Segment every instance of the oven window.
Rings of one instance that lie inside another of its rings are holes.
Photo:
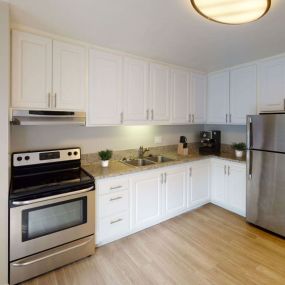
[[[83,197],[81,198],[75,199],[57,203],[35,208],[27,209],[22,212],[22,241],[26,241],[53,233],[76,226],[83,224],[87,222],[87,197]]]

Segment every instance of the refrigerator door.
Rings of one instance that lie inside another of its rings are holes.
[[[281,235],[285,237],[285,175],[284,171],[285,167],[285,154],[262,151],[248,150],[247,153],[248,158],[247,163],[248,178],[247,181],[247,199],[246,212],[247,221]]]
[[[285,114],[264,114],[260,115],[248,116],[247,120],[248,148],[252,149],[269,151],[280,152],[285,152]]]

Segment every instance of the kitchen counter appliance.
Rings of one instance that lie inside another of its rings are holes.
[[[9,200],[9,274],[10,284],[15,284],[31,278],[90,255],[94,254],[95,244],[94,236],[95,228],[95,189],[94,178],[81,168],[81,152],[79,148],[66,149],[17,153],[12,154],[11,181]]]
[[[200,142],[199,153],[208,155],[211,154],[220,154],[221,148],[221,132],[217,130],[213,130],[211,131],[201,131],[200,134]]]
[[[271,231],[280,235],[285,236],[285,156],[285,114],[279,113],[273,114],[265,114],[250,116],[247,117],[247,194],[246,217],[247,221],[258,226]]]

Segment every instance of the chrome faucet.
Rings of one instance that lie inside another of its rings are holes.
[[[145,152],[148,152],[149,150],[149,148],[145,148],[142,146],[140,146],[138,152],[138,156],[141,160],[144,156]]]

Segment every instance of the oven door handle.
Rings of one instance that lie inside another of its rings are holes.
[[[82,189],[77,191],[60,194],[47,197],[30,200],[22,201],[14,201],[13,200],[12,205],[17,206],[27,205],[40,202],[51,200],[55,199],[69,196],[79,194],[88,192],[93,190],[96,188],[93,186],[85,189]]]

